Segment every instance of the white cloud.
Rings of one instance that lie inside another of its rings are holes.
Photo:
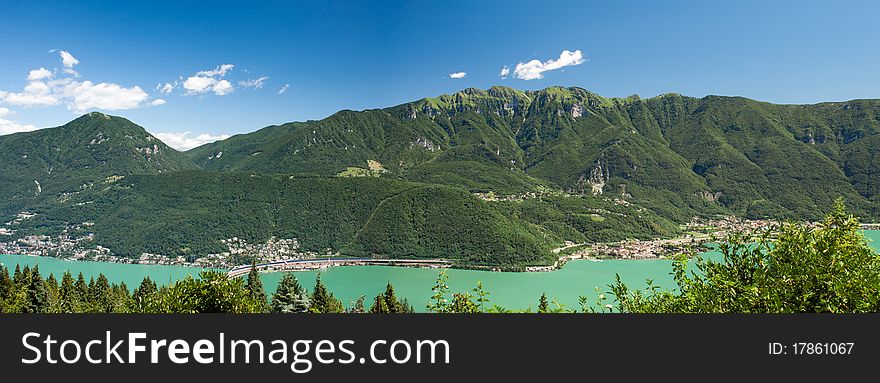
[[[112,83],[104,83],[94,84],[90,81],[79,82],[77,81],[71,81],[59,89],[66,100],[68,109],[77,112],[84,112],[90,109],[118,110],[133,109],[141,107],[149,95],[138,86],[128,88]]]
[[[289,88],[290,84],[285,84],[285,85],[281,87],[277,93],[278,95],[282,94],[286,93],[286,92]]]
[[[22,92],[8,92],[0,91],[0,103],[28,107],[35,107],[57,105],[62,103],[66,104],[67,109],[80,113],[91,109],[120,110],[138,108],[149,105],[146,101],[150,96],[138,86],[127,87],[112,83],[102,82],[97,84],[90,81],[79,81],[65,74],[79,77],[78,73],[71,68],[80,62],[68,52],[63,50],[53,50],[49,52],[59,52],[64,68],[60,78],[55,78],[55,74],[42,67],[30,71],[28,75],[28,82]],[[9,130],[12,123],[7,120],[4,124],[4,129]],[[31,125],[16,125],[21,129],[30,129]]]
[[[52,90],[47,83],[40,81],[31,81],[25,87],[23,92],[17,93],[0,91],[0,101],[10,105],[26,106],[26,107],[55,105],[60,102],[59,98],[54,95]]]
[[[226,73],[234,68],[234,64],[222,64],[218,66],[213,70],[206,70],[197,72],[195,76],[214,77],[218,76],[223,78],[226,74]]]
[[[15,113],[14,112],[4,107],[0,107],[0,135],[4,135],[9,134],[20,132],[32,131],[38,129],[32,125],[22,125],[10,120],[4,118],[11,115]]]
[[[466,72],[457,72],[449,74],[449,78],[454,79],[461,79],[466,77]]]
[[[166,104],[166,100],[162,99],[154,99],[150,104],[150,105],[155,106],[163,105]]]
[[[50,78],[53,76],[52,72],[42,67],[38,69],[30,71],[27,79],[30,81],[45,79]]]
[[[79,64],[79,60],[76,59],[73,55],[66,51],[60,49],[59,53],[62,59],[62,61],[63,65],[67,68],[74,68],[72,67],[78,64]]]
[[[191,132],[186,131],[184,132],[176,132],[154,133],[153,135],[158,138],[166,144],[178,150],[184,151],[209,143],[229,138],[229,135],[219,135],[201,134],[191,138]]]
[[[166,82],[163,86],[162,84],[157,85],[156,90],[160,91],[163,94],[170,94],[173,90],[176,85],[176,81],[174,85]]]
[[[558,59],[542,62],[539,60],[532,60],[526,63],[519,62],[514,69],[514,77],[524,80],[531,80],[543,78],[543,72],[559,69],[564,67],[582,64],[584,61],[581,50],[576,50],[573,52],[567,50],[563,50]]]
[[[263,86],[265,81],[270,78],[267,76],[263,76],[256,79],[250,79],[238,82],[239,86],[247,88],[261,89]]]
[[[510,71],[510,69],[506,64],[501,70],[499,75],[502,79],[506,79],[509,75]]]
[[[221,80],[212,86],[212,91],[216,94],[214,95],[222,96],[230,94],[234,89],[230,82],[226,80]]]
[[[211,90],[215,95],[222,96],[232,93],[234,89],[232,83],[227,80],[220,79],[228,73],[234,66],[233,64],[223,64],[218,66],[213,70],[207,70],[199,71],[194,75],[189,77],[183,81],[182,86],[186,91],[185,95],[191,95],[204,93]]]
[[[216,79],[212,77],[196,76],[191,76],[185,80],[182,84],[183,88],[187,90],[187,94],[193,94],[202,93],[208,90],[217,83]]]

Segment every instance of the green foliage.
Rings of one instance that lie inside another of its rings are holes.
[[[264,301],[255,298],[253,294],[246,288],[244,279],[228,279],[225,273],[206,271],[199,274],[199,279],[188,277],[169,286],[161,288],[155,298],[144,301],[144,306],[137,308],[135,312],[162,313],[252,313],[263,312],[265,308]]]
[[[473,290],[474,294],[476,298],[475,302],[480,312],[486,312],[486,306],[491,300],[487,297],[492,294],[484,289],[482,282],[478,280],[477,285]]]
[[[272,237],[299,239],[303,251],[377,257],[451,258],[461,266],[496,266],[511,271],[555,261],[549,250],[568,240],[579,243],[676,235],[678,224],[698,215],[732,214],[754,218],[820,219],[837,196],[845,197],[855,213],[871,221],[880,218],[880,159],[875,150],[880,139],[880,100],[866,100],[810,105],[776,105],[735,97],[710,96],[699,99],[672,94],[651,98],[605,98],[580,88],[553,87],[529,92],[494,86],[487,90],[470,88],[454,94],[420,100],[384,109],[339,112],[325,119],[272,126],[178,154],[125,118],[89,113],[59,128],[0,136],[0,222],[10,222],[23,209],[39,215],[15,224],[13,240],[29,234],[96,235],[92,246],[103,245],[119,256],[139,257],[143,252],[192,259],[229,250],[220,240],[235,237],[259,244]],[[476,192],[515,197],[508,201],[485,202],[471,195]],[[376,177],[336,177],[340,174],[369,174]]]
[[[393,287],[389,281],[386,287],[386,291],[382,294],[376,296],[372,305],[369,311],[371,313],[410,313],[414,312],[413,308],[404,300],[399,300],[396,296]]]
[[[198,168],[187,157],[166,145],[127,119],[92,112],[82,116],[61,127],[46,129],[30,132],[0,136],[0,216],[23,210],[35,202],[52,200],[65,193],[73,193],[91,189],[98,189],[108,182],[108,177],[138,174],[148,174]]]
[[[480,310],[476,303],[472,300],[472,296],[466,292],[464,293],[453,293],[452,301],[449,310],[450,313],[476,313],[480,312]]]
[[[837,312],[880,312],[880,256],[871,249],[861,233],[857,218],[846,212],[842,200],[838,200],[833,210],[815,228],[802,224],[786,224],[781,227],[776,238],[772,239],[765,233],[754,243],[750,235],[734,234],[718,247],[724,256],[724,262],[698,261],[695,270],[688,275],[685,256],[680,258],[674,263],[674,273],[678,292],[662,291],[651,285],[646,293],[632,291],[618,280],[611,288],[617,300],[617,309],[626,312],[732,312],[746,313]]]
[[[433,294],[429,303],[426,307],[427,311],[438,313],[445,313],[450,311],[449,302],[446,298],[446,296],[449,292],[449,286],[447,285],[448,275],[446,274],[446,270],[442,270],[438,275],[438,277],[432,289]]]
[[[311,297],[309,312],[314,313],[340,313],[344,312],[344,307],[341,301],[334,297],[332,293],[328,291],[318,275],[316,279],[316,284]]]
[[[546,293],[542,293],[542,294],[539,300],[538,309],[538,313],[545,313],[549,312],[548,302],[547,298]]]
[[[271,304],[271,311],[281,313],[305,313],[309,311],[310,303],[310,299],[307,292],[300,284],[296,277],[291,273],[285,273],[278,285],[275,292],[272,297]]]
[[[346,254],[394,258],[453,258],[466,265],[502,265],[506,266],[549,262],[549,247],[543,240],[539,231],[532,227],[510,219],[488,204],[459,189],[438,186],[409,189],[385,200],[376,209],[364,227],[342,251]]]
[[[264,309],[269,307],[265,291],[263,287],[262,282],[256,267],[256,263],[253,263],[251,268],[247,276],[246,288],[255,301],[256,299]]]
[[[23,312],[28,313],[43,313],[48,312],[48,293],[46,285],[46,281],[44,281],[39,272],[38,266],[36,266],[30,275],[30,282],[27,286],[26,291],[26,296],[25,305],[23,308]]]

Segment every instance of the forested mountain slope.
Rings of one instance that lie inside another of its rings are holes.
[[[359,112],[342,111],[323,120],[274,126],[195,149],[187,153],[199,165],[214,170],[236,169],[275,173],[340,174],[350,167],[367,168],[367,161],[377,161],[388,174],[408,179],[463,187],[469,190],[516,194],[542,186],[572,191],[624,194],[661,200],[678,208],[704,209],[711,204],[755,217],[817,218],[841,195],[863,215],[876,216],[880,158],[872,149],[880,140],[879,101],[867,100],[811,105],[775,105],[742,98],[710,96],[700,99],[671,94],[644,100],[638,98],[608,99],[579,88],[554,88],[524,92],[500,86],[485,91],[471,88],[455,94],[425,99],[389,108]]]
[[[339,112],[322,120],[289,123],[235,136],[181,154],[124,118],[92,112],[58,128],[0,136],[0,218],[9,232],[0,241],[15,241],[33,234],[90,236],[89,245],[107,247],[114,255],[132,257],[147,253],[193,259],[227,251],[230,237],[260,244],[273,238],[296,238],[302,251],[356,256],[450,258],[463,264],[513,267],[551,263],[555,256],[549,251],[567,241],[578,243],[668,236],[679,232],[678,224],[700,215],[733,214],[757,218],[817,219],[842,195],[858,215],[876,221],[880,190],[880,100],[866,100],[808,105],[777,105],[736,97],[693,98],[672,94],[649,98],[605,98],[582,89],[554,87],[534,92],[497,87],[486,90],[472,89],[382,109]],[[21,220],[15,215],[25,211],[36,216]]]

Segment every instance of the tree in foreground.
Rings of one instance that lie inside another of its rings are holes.
[[[369,313],[411,313],[415,311],[406,299],[398,299],[395,292],[392,284],[388,281],[384,294],[377,295],[373,300],[373,304],[370,309]]]
[[[431,289],[433,293],[431,297],[430,303],[426,305],[426,309],[430,312],[441,313],[450,312],[450,304],[446,297],[449,292],[449,287],[447,283],[448,277],[446,270],[442,270],[439,274],[434,286]]]
[[[159,290],[157,298],[142,312],[159,313],[258,313],[265,312],[266,307],[263,302],[253,295],[250,290],[246,288],[245,283],[241,278],[228,278],[226,273],[211,271],[204,271],[199,274],[199,279],[188,277],[163,288]]]
[[[291,273],[285,273],[278,285],[275,292],[272,297],[271,304],[271,311],[281,313],[303,313],[308,312],[310,304],[310,299],[305,289],[300,284],[295,276]]]
[[[249,292],[255,300],[259,302],[264,308],[268,308],[269,306],[264,288],[258,271],[256,267],[256,262],[254,262],[248,274],[247,279],[246,287]]]
[[[769,232],[765,232],[755,241],[751,235],[734,234],[718,247],[725,261],[715,262],[698,259],[695,270],[688,273],[686,257],[679,257],[674,264],[674,274],[678,292],[663,291],[651,286],[646,292],[632,291],[618,279],[612,287],[612,293],[617,300],[617,310],[624,312],[740,313],[844,312],[880,312],[880,256],[872,250],[861,232],[858,220],[847,212],[842,200],[838,200],[830,213],[816,226],[789,223],[780,226],[776,240],[771,240]]]
[[[546,294],[547,293],[542,293],[541,298],[540,296],[537,312],[540,313],[547,313],[549,312],[548,301]]]
[[[322,282],[319,274],[316,280],[316,284],[311,299],[309,311],[313,313],[340,313],[344,312],[343,304],[328,291]]]

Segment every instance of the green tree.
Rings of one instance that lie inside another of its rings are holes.
[[[256,267],[256,262],[254,262],[248,274],[247,279],[246,288],[256,301],[260,302],[265,308],[269,307],[265,291],[258,271]]]
[[[833,312],[844,313],[880,311],[880,256],[871,249],[861,232],[858,220],[847,212],[842,200],[838,200],[833,209],[817,226],[789,223],[781,225],[774,240],[769,232],[751,234],[734,233],[718,246],[725,261],[715,262],[697,259],[696,269],[688,274],[686,257],[679,257],[672,267],[679,291],[663,291],[653,288],[645,292],[631,291],[618,279],[611,290],[617,301],[617,310],[625,312],[644,312],[753,313]]]
[[[5,302],[11,294],[14,289],[14,286],[7,269],[4,265],[0,264],[0,313],[5,312]]]
[[[19,264],[16,264],[12,279],[14,284],[16,287],[20,287],[24,286],[24,278],[21,270]]]
[[[481,281],[477,281],[477,286],[473,289],[476,299],[476,303],[478,307],[480,312],[486,312],[486,306],[490,301],[488,297],[491,293],[485,290]]]
[[[49,277],[45,281],[46,289],[47,287],[48,303],[47,312],[52,313],[58,313],[62,312],[60,294],[60,290],[57,279],[55,278],[54,273],[50,273]]]
[[[131,298],[131,307],[130,309],[132,312],[145,313],[153,311],[156,304],[158,304],[158,297],[159,291],[155,282],[147,275],[142,281],[138,287],[134,291]]]
[[[48,312],[49,304],[48,290],[45,282],[42,278],[39,271],[39,267],[37,265],[30,274],[30,282],[27,288],[27,298],[25,303],[24,312],[29,313],[43,313]]]
[[[367,311],[365,307],[365,295],[361,295],[356,301],[352,302],[345,312],[349,313],[366,313]]]
[[[389,281],[386,286],[386,290],[383,295],[383,299],[389,313],[399,313],[403,312],[403,308],[400,302],[396,296],[393,285]]]
[[[549,312],[548,303],[546,293],[542,293],[542,294],[539,300],[538,309],[538,313],[545,313]]]
[[[344,312],[343,304],[328,291],[322,281],[319,273],[316,279],[316,284],[312,296],[309,311],[313,313],[340,313]]]
[[[369,312],[374,314],[389,313],[391,312],[382,294],[375,296],[373,304],[370,309]]]
[[[150,312],[159,313],[256,313],[265,312],[265,306],[247,289],[243,280],[239,278],[228,279],[226,273],[211,271],[200,272],[198,279],[188,277],[174,283],[159,290],[156,304],[149,306]]]
[[[102,272],[94,283],[91,290],[92,305],[95,311],[99,313],[109,313],[113,312],[113,296],[110,284],[105,275]]]
[[[409,303],[407,297],[403,297],[399,299],[400,308],[400,312],[403,313],[414,313],[415,311],[413,306]]]
[[[446,298],[446,297],[449,292],[449,286],[447,285],[448,275],[446,274],[446,270],[442,270],[439,274],[432,289],[433,294],[432,294],[430,303],[426,307],[427,311],[438,313],[450,312],[450,304]]]
[[[273,312],[286,313],[304,313],[309,311],[310,299],[305,289],[300,284],[297,278],[291,273],[285,273],[278,285],[275,292],[272,297],[271,304],[271,309]]]
[[[65,271],[62,277],[61,285],[59,289],[59,298],[61,302],[61,306],[60,311],[63,313],[72,313],[77,312],[81,304],[81,300],[76,289],[72,275],[69,271]]]
[[[473,302],[472,297],[469,293],[454,293],[451,306],[449,312],[456,313],[478,313],[479,309],[475,303]]]
[[[91,299],[90,293],[88,285],[85,280],[84,275],[80,271],[74,284],[78,306],[75,308],[76,312],[87,312],[88,310],[89,303],[88,303]]]

